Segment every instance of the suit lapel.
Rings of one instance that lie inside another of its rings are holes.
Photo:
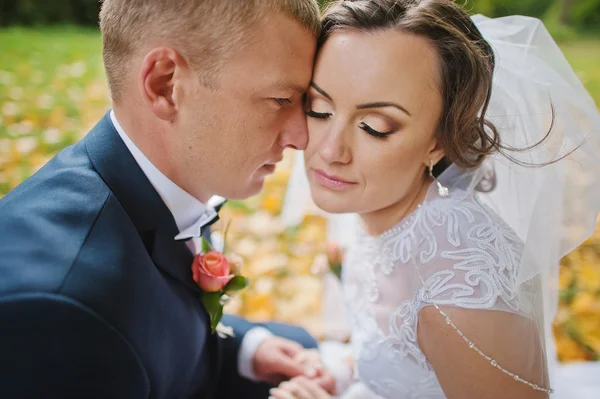
[[[192,279],[191,267],[193,259],[193,255],[184,242],[173,240],[178,231],[174,218],[129,151],[111,122],[108,112],[84,139],[85,145],[91,161],[95,168],[121,204],[135,226],[155,265],[164,272],[194,291],[202,292]]]
[[[172,236],[162,231],[156,230],[154,237],[154,247],[151,256],[154,263],[164,271],[184,284],[193,291],[202,292],[197,284],[193,281],[191,269],[194,257],[191,251],[183,241],[175,241]]]

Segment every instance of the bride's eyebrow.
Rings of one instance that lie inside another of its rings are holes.
[[[331,96],[324,90],[317,85],[314,81],[311,81],[310,86],[316,90],[319,93],[329,100],[333,102],[333,100]]]
[[[377,108],[392,107],[396,108],[403,112],[409,116],[412,116],[410,112],[404,107],[396,103],[392,102],[373,102],[375,103],[370,103],[358,105],[356,108],[360,110],[361,109]],[[310,86],[330,101],[334,102],[333,101],[332,97],[323,89],[317,85],[314,81],[311,81]]]
[[[376,102],[374,103],[370,103],[358,105],[356,108],[360,110],[361,109],[379,108],[390,107],[395,107],[409,116],[412,116],[410,112],[405,108],[400,105],[393,102]]]

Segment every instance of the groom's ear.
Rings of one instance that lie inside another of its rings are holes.
[[[155,115],[160,118],[167,121],[174,121],[177,110],[174,93],[176,71],[185,65],[185,61],[175,50],[168,48],[154,48],[145,57],[142,64],[141,75],[141,87],[143,100],[148,104]]]

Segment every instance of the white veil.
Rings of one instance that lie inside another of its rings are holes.
[[[468,172],[451,165],[439,178],[443,185],[475,194],[511,227],[525,245],[517,277],[517,285],[523,288],[535,280],[541,289],[535,293],[543,297],[542,305],[536,313],[535,318],[549,345],[553,345],[551,326],[558,303],[558,271],[560,259],[590,236],[593,232],[600,206],[600,118],[596,105],[541,22],[537,19],[519,16],[491,19],[479,15],[472,17],[483,36],[494,49],[496,64],[491,101],[486,118],[497,126],[503,146],[519,149],[535,146],[527,151],[509,151],[489,157],[481,168]],[[301,155],[298,153],[281,216],[287,224],[299,223],[305,213],[319,212],[312,204]],[[352,215],[327,215],[330,221],[329,239],[347,245],[358,219]],[[550,368],[556,362],[555,357],[549,356]],[[543,140],[550,129],[550,135]]]
[[[490,192],[478,194],[517,234],[525,244],[516,282],[522,287],[528,282],[539,278],[543,300],[543,313],[535,317],[544,331],[549,353],[555,352],[551,326],[558,306],[558,276],[560,259],[592,235],[600,207],[600,117],[596,106],[542,23],[536,19],[523,17],[509,17],[496,19],[474,16],[474,21],[484,37],[493,47],[496,57],[497,66],[491,103],[486,117],[498,127],[503,145],[518,148],[525,148],[540,142],[551,127],[551,133],[543,143],[528,151],[510,152],[509,156],[522,163],[541,165],[566,157],[561,160],[542,167],[529,167],[521,166],[499,154],[490,158],[478,172],[480,176],[473,179],[471,184],[480,184],[486,173],[492,172],[491,180],[496,186]],[[549,358],[551,372],[556,370],[556,357],[552,354]],[[441,180],[449,179],[448,184],[456,184],[451,177],[442,175]]]

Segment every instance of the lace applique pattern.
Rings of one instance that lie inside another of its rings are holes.
[[[445,398],[432,368],[417,343],[418,314],[422,308],[433,303],[472,309],[499,309],[527,315],[531,305],[516,293],[517,277],[523,245],[514,232],[473,197],[462,196],[426,202],[396,227],[378,237],[359,236],[359,244],[349,250],[347,261],[348,275],[344,282],[344,292],[353,331],[352,338],[356,351],[358,376],[376,393],[385,398],[411,397],[430,398]],[[381,291],[381,282],[401,276],[409,276],[413,267],[419,267],[431,294],[429,298],[421,281],[415,282],[403,301],[394,303],[386,303],[386,294]]]

